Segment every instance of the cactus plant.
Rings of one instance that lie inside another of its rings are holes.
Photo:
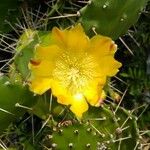
[[[80,150],[90,149],[92,150],[96,149],[101,150],[109,149],[114,150],[118,149],[122,150],[129,149],[134,149],[136,146],[137,142],[139,138],[139,134],[137,128],[136,119],[132,114],[132,112],[129,112],[122,108],[115,105],[111,106],[105,105],[104,106],[97,108],[90,108],[90,109],[84,116],[82,120],[78,121],[74,119],[65,120],[60,122],[56,127],[53,127],[53,130],[51,135],[49,135],[49,148],[61,150],[65,150],[69,149]],[[45,143],[48,143],[48,139],[47,142]]]
[[[79,20],[83,25],[86,31],[90,34],[92,33],[92,28],[94,27],[97,33],[104,35],[106,35],[114,39],[115,40],[116,39],[127,31],[130,26],[136,21],[141,11],[145,5],[147,1],[148,0],[142,0],[137,2],[136,0],[125,0],[121,1],[117,0],[89,0],[89,2],[85,7],[80,10],[80,15],[81,15]]]
[[[77,120],[69,110],[69,106],[64,106],[57,103],[51,96],[50,100],[50,92],[48,92],[38,98],[38,103],[33,106],[33,105],[37,98],[34,97],[32,93],[28,91],[28,87],[24,86],[24,84],[28,79],[31,72],[30,71],[28,65],[31,59],[34,58],[34,52],[35,48],[38,44],[42,45],[49,45],[53,40],[49,31],[41,31],[29,29],[26,29],[19,39],[15,52],[14,61],[12,65],[14,70],[10,71],[9,78],[5,76],[0,77],[0,132],[1,134],[8,125],[16,120],[20,117],[27,111],[36,115],[40,118],[45,121],[40,131],[36,136],[37,139],[39,133],[41,133],[46,124],[51,134],[44,132],[45,137],[49,136],[49,139],[45,138],[38,143],[42,144],[45,148],[65,150],[70,149],[81,150],[88,149],[95,150],[93,149],[102,150],[108,149],[117,150],[136,149],[139,143],[139,133],[137,126],[136,117],[130,112],[119,106],[104,104],[100,107],[90,107],[88,112],[84,113],[82,120]],[[115,0],[90,0],[86,6],[80,10],[79,22],[81,22],[85,29],[90,35],[93,28],[98,33],[112,37],[113,39],[117,39],[122,34],[135,22],[140,12],[141,8],[143,8],[147,0],[142,0],[138,3],[134,0],[119,1]],[[63,6],[67,3],[71,4],[76,2],[67,0],[64,2],[57,0],[54,6],[55,6],[49,14],[51,16],[55,11],[59,13],[57,3],[62,3],[59,7],[62,13],[63,11]],[[60,25],[62,28],[63,24],[69,24],[65,21]],[[19,77],[19,82],[14,80]],[[55,21],[49,26],[53,26]],[[29,140],[29,144],[34,147]],[[49,20],[46,17],[45,22]],[[57,20],[61,21],[58,16]],[[50,105],[53,100],[55,101]],[[131,13],[134,7],[134,11]]]

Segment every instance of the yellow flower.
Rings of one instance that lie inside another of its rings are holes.
[[[81,117],[84,112],[88,110],[88,104],[96,107],[100,100],[103,87],[106,81],[106,77],[110,77],[115,75],[118,71],[118,68],[121,67],[121,63],[120,63],[114,59],[114,55],[117,49],[116,45],[111,39],[111,38],[99,35],[96,35],[90,39],[84,32],[83,27],[79,24],[69,29],[61,30],[55,27],[52,30],[52,41],[50,45],[45,47],[40,45],[35,48],[35,53],[34,58],[30,61],[29,66],[31,70],[30,85],[30,90],[37,94],[42,94],[51,88],[53,95],[57,96],[57,101],[62,104],[66,105],[70,105],[70,110],[75,113],[77,117]]]

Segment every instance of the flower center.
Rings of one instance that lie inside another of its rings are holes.
[[[98,65],[92,56],[87,54],[87,53],[66,52],[61,56],[59,56],[56,62],[56,66],[53,72],[53,78],[59,81],[60,85],[67,89],[71,94],[82,93],[83,88],[87,86],[88,86],[89,82],[93,80],[97,75],[96,70],[98,66]]]

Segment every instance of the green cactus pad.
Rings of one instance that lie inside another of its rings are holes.
[[[83,8],[80,11],[81,16],[80,17],[79,22],[81,22],[87,32],[90,34],[93,32],[92,29],[94,27],[96,32],[100,34],[108,36],[115,40],[116,39],[127,31],[129,27],[135,23],[141,11],[145,5],[147,1],[148,0],[141,0],[137,2],[137,0],[88,0],[90,1],[88,5],[87,5]]]
[[[3,130],[7,128],[10,123],[13,122],[23,115],[27,110],[28,109],[24,108],[18,107],[18,105],[23,105],[21,106],[29,107],[33,105],[36,101],[35,98],[31,92],[29,92],[27,87],[25,86],[23,86],[18,83],[13,83],[5,76],[1,76],[0,79],[0,133],[4,131]]]
[[[97,150],[115,150],[120,148],[120,150],[133,149],[135,148],[137,139],[139,138],[138,133],[136,125],[136,120],[134,116],[129,112],[120,107],[118,108],[113,106],[110,107],[106,105],[98,108],[94,107],[90,108],[90,109],[84,116],[82,121],[68,120],[60,122],[56,128],[53,128],[52,135],[49,136],[50,147],[55,150],[71,150],[69,149],[78,150],[84,150],[88,149],[93,150],[99,149]],[[115,111],[116,108],[117,108],[116,114]]]
[[[94,132],[93,131],[88,124],[89,123],[85,124],[73,123],[75,124],[67,125],[63,126],[65,127],[61,127],[55,131],[54,130],[54,134],[52,136],[51,143],[52,141],[51,145],[53,149],[55,148],[59,150],[59,149],[64,150],[70,149],[83,150],[90,148],[94,150],[95,149],[97,148],[98,141],[100,140],[100,136]],[[66,123],[67,124],[67,120]],[[65,122],[63,123],[65,124]]]

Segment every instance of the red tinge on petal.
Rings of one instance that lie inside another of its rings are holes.
[[[30,59],[30,63],[35,66],[36,66],[40,65],[41,61],[37,60]]]

